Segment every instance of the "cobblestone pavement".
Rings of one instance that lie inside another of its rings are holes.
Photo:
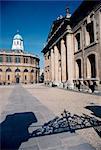
[[[88,94],[82,94],[63,90],[55,88],[49,88],[39,84],[37,85],[23,85],[5,86],[1,86],[0,89],[0,105],[2,109],[0,109],[0,120],[2,129],[2,133],[4,137],[5,136],[8,147],[13,146],[13,148],[9,150],[17,149],[22,150],[91,150],[95,149],[100,150],[100,142],[101,142],[99,137],[96,133],[93,128],[91,129],[86,129],[79,131],[75,133],[68,133],[70,132],[58,134],[46,136],[33,138],[30,138],[29,133],[32,133],[33,131],[34,130],[42,125],[46,122],[52,119],[57,115],[60,115],[63,110],[66,109],[72,113],[75,113],[80,115],[84,113],[91,115],[91,111],[83,107],[93,105],[100,105],[100,97]]]

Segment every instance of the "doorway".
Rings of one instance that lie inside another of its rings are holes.
[[[19,83],[20,81],[19,77],[16,77],[16,83]]]

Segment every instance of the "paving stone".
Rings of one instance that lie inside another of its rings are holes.
[[[19,150],[24,150],[22,149],[29,150],[30,147],[30,149],[33,148],[33,150],[36,149],[34,150],[39,150],[39,146],[38,146],[35,138],[30,138],[27,142],[23,142],[20,147]]]
[[[93,148],[90,144],[86,143],[78,145],[77,146],[69,147],[69,150],[95,150],[95,148]]]
[[[50,135],[48,136],[38,137],[37,140],[37,142],[39,146],[40,150],[46,150],[50,148],[54,148],[55,146],[55,148],[59,146],[60,145],[61,147],[61,142],[59,138],[58,139],[58,135],[53,136],[55,135]]]
[[[66,138],[61,139],[62,145],[68,145],[68,147],[73,146],[75,146],[81,144],[85,142],[86,141],[79,136],[71,136]]]
[[[71,137],[79,135],[76,133],[67,132],[63,132],[63,133],[58,134],[59,138],[64,139],[68,137],[70,138]]]
[[[21,148],[18,150],[39,150],[39,149],[38,145],[35,145],[31,147]]]

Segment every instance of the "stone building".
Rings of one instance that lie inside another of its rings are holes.
[[[24,48],[23,39],[19,33],[17,33],[14,37],[13,39],[12,48],[11,50],[0,49],[0,84],[4,84],[19,83],[26,83],[24,84],[31,83],[37,83],[39,79],[39,60],[38,56],[30,54],[24,51]]]
[[[83,1],[79,7],[78,6],[77,10],[71,15],[68,8],[66,11],[66,15],[65,17],[61,16],[56,19],[53,23],[50,31],[48,37],[46,44],[42,51],[44,55],[44,59],[45,63],[44,69],[45,83],[47,84],[61,86],[67,88],[73,89],[78,87],[79,88],[85,88],[90,87],[96,85],[100,85],[101,81],[101,1]]]

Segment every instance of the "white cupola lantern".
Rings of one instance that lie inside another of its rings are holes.
[[[16,32],[18,33],[14,36],[12,46],[12,50],[16,50],[23,51],[24,50],[23,39],[21,35],[20,36],[19,31]]]

